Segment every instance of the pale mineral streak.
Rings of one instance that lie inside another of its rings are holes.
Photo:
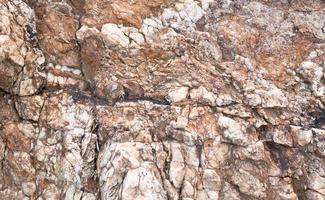
[[[176,200],[180,199],[187,200],[325,200],[325,10],[325,2],[321,0],[150,0],[0,0],[0,200],[98,200]]]

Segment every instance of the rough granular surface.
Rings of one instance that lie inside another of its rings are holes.
[[[325,0],[79,0],[0,0],[0,200],[7,200],[233,200],[325,200]]]

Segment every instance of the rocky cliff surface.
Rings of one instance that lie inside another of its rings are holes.
[[[261,200],[325,200],[325,2],[321,0],[177,0],[0,0],[0,200],[36,199],[41,200],[59,199],[74,200],[134,200]]]

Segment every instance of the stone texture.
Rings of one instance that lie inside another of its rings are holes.
[[[325,200],[325,44],[325,3],[321,0],[270,1],[236,0],[132,0],[45,0],[0,0],[0,199],[37,199],[113,200],[144,199],[225,200],[256,199],[295,200],[300,199]]]

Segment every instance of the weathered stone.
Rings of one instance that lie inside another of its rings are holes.
[[[284,131],[286,129],[282,128],[282,130],[276,129],[275,130],[273,134],[273,141],[276,143],[289,146],[290,147],[292,147],[293,146],[293,142],[292,135],[291,136],[290,132]]]
[[[325,131],[322,129],[312,129],[313,133],[315,136],[314,142],[318,152],[322,155],[324,156],[325,154],[325,140],[324,142],[325,135]]]
[[[264,80],[257,80],[257,81],[260,85],[256,87],[253,82],[250,81],[246,83],[245,87],[245,91],[248,93],[252,91],[254,93],[247,94],[246,96],[248,100],[249,105],[256,107],[260,106],[265,108],[280,107],[285,107],[288,105],[288,101],[286,97],[280,89]]]
[[[32,196],[35,191],[36,191],[36,187],[35,183],[31,182],[25,182],[27,183],[23,183],[22,186],[23,193],[28,196]]]
[[[35,96],[37,95],[30,97],[22,97],[18,100],[16,104],[16,108],[20,117],[23,119],[28,120],[38,121],[39,120],[42,109],[44,102],[44,100],[42,96]]]
[[[308,61],[306,61],[301,64],[301,65],[299,73],[303,74],[302,75],[306,80],[307,81],[311,83],[311,89],[317,97],[318,96],[324,96],[325,92],[324,71],[324,67],[322,67],[318,65],[315,63]]]
[[[290,127],[292,135],[294,142],[301,146],[304,146],[310,144],[313,140],[313,135],[312,130],[302,130],[301,127],[296,126],[292,126]]]
[[[325,151],[324,44],[324,3],[320,0],[271,1],[195,0],[132,0],[48,0],[44,1],[0,0],[0,199],[83,199],[87,200],[106,199],[168,199],[201,200],[278,199],[291,200],[304,199],[319,200],[325,198]]]
[[[244,133],[242,127],[239,123],[232,119],[224,116],[220,116],[218,120],[218,123],[223,131],[223,136],[232,143],[239,145],[245,145],[249,144],[250,140],[249,142],[248,136],[244,135],[248,133]]]
[[[102,26],[101,33],[102,33],[106,36],[108,40],[114,44],[119,45],[120,45],[123,47],[127,47],[129,44],[129,39],[123,31],[123,29],[119,27],[115,24],[112,24],[108,23],[110,24],[105,24]]]
[[[205,103],[212,106],[216,105],[216,95],[211,92],[207,91],[207,89],[203,87],[199,87],[198,89],[192,89],[190,93],[190,95],[191,99],[195,100],[201,103]]]
[[[172,102],[179,102],[186,99],[188,94],[188,88],[186,87],[179,87],[181,88],[177,88],[173,90],[168,93],[168,100]]]
[[[256,178],[251,174],[241,169],[239,171],[235,171],[233,175],[231,177],[232,182],[239,187],[240,192],[250,195],[254,196],[256,198],[265,198],[266,194],[265,193],[266,189],[264,185]]]
[[[172,4],[172,1],[169,0],[165,1],[157,0],[151,1],[137,0],[132,2],[128,1],[121,1],[113,0],[115,1],[99,0],[93,1],[85,0],[83,8],[85,12],[81,20],[82,24],[94,27],[100,28],[103,24],[107,23],[122,24],[128,26],[132,26],[138,28],[140,28],[143,20],[148,17],[152,16],[156,16],[159,12],[161,8]]]
[[[40,44],[46,56],[49,61],[63,65],[75,67],[79,67],[80,65],[79,57],[78,52],[78,46],[76,42],[76,33],[78,26],[78,22],[74,16],[71,11],[71,7],[66,3],[61,4],[52,2],[52,3],[40,7],[35,11],[38,19],[37,22],[37,27],[39,35]]]

